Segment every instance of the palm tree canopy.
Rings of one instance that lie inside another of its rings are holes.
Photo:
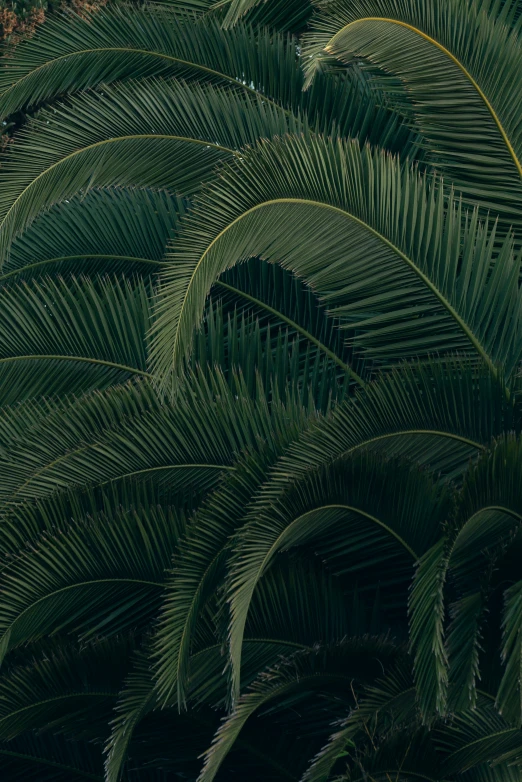
[[[0,66],[0,425],[0,755],[5,782],[152,782],[238,779],[304,782],[517,782],[522,772],[522,395],[522,94],[522,5],[519,0],[294,0],[179,0],[139,4],[113,0],[100,9],[53,12],[31,35],[5,44]]]

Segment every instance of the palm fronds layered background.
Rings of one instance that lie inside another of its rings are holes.
[[[52,15],[32,36],[5,49],[0,72],[0,106],[6,141],[0,162],[0,748],[2,780],[159,782],[164,780],[518,782],[522,773],[522,407],[520,375],[522,348],[522,7],[518,0],[405,0],[172,0]]]

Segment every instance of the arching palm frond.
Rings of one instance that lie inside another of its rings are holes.
[[[511,240],[505,240],[498,262],[494,262],[495,235],[479,222],[476,212],[464,219],[459,202],[452,197],[445,199],[440,188],[428,185],[416,172],[404,169],[395,161],[354,144],[291,138],[278,142],[266,143],[222,174],[222,184],[211,189],[197,206],[170,254],[171,267],[162,276],[163,283],[158,296],[152,346],[153,370],[166,377],[190,350],[194,331],[201,321],[205,300],[222,273],[252,256],[279,263],[306,281],[351,334],[352,341],[365,357],[383,362],[411,356],[460,351],[484,360],[492,369],[501,362],[510,375],[520,359],[520,294],[518,284],[519,262],[514,258]]]
[[[63,737],[50,734],[44,735],[28,732],[20,738],[0,743],[0,755],[2,759],[2,772],[6,782],[21,782],[28,780],[35,782],[103,782],[103,760],[101,752],[95,751],[92,742],[71,741]]]
[[[255,258],[247,263],[229,270],[217,283],[204,320],[205,326],[196,339],[191,361],[203,362],[206,356],[209,364],[236,365],[241,368],[244,377],[251,377],[252,393],[255,388],[255,376],[266,365],[265,387],[269,387],[268,373],[272,370],[279,394],[284,395],[288,385],[298,381],[305,392],[322,386],[321,393],[325,400],[338,398],[347,392],[351,379],[350,367],[353,357],[339,322],[328,316],[327,310],[309,288],[279,266],[264,264]]]
[[[242,680],[246,686],[256,679],[260,670],[266,669],[299,652],[312,652],[319,639],[334,638],[340,641],[364,628],[354,627],[351,606],[347,604],[343,584],[317,564],[289,558],[281,567],[272,569],[261,583],[254,597],[247,625],[242,664]],[[177,694],[173,693],[165,699],[159,697],[150,658],[141,654],[123,692],[118,705],[118,715],[109,744],[107,771],[109,780],[117,779],[128,751],[132,752],[133,732],[146,715],[165,706],[170,709],[178,709]],[[186,699],[189,710],[208,704],[221,708],[228,703],[227,679],[223,675],[223,657],[221,645],[210,632],[208,640],[202,632],[193,634],[192,643],[193,652],[188,663]]]
[[[164,191],[146,189],[91,189],[88,193],[56,204],[42,214],[13,242],[0,279],[1,283],[52,275],[133,274],[154,275],[158,272],[169,239],[175,234],[181,217],[185,212],[185,201]]]
[[[326,699],[328,694],[334,695],[338,706],[347,708],[354,703],[355,692],[361,685],[381,675],[384,666],[391,665],[400,654],[399,650],[392,644],[377,638],[363,638],[347,641],[336,647],[318,647],[312,651],[297,653],[276,667],[261,674],[259,678],[242,697],[232,715],[220,726],[212,746],[206,754],[204,767],[198,779],[202,782],[210,782],[215,778],[220,766],[248,719],[257,712],[262,711],[273,719],[286,710],[301,710],[301,719],[309,701]],[[314,725],[308,736],[308,753],[320,734],[331,727],[328,718],[321,720],[316,710]],[[304,765],[302,756],[299,765]]]
[[[101,389],[134,377],[147,377],[146,358],[146,335],[150,321],[149,290],[145,284],[127,279],[72,280],[68,281],[45,279],[41,281],[8,285],[0,290],[0,379],[2,404],[10,404],[43,394],[77,393],[94,389]]]
[[[490,452],[486,452],[475,466],[471,467],[465,479],[456,520],[445,536],[428,551],[420,562],[410,600],[412,642],[415,652],[416,674],[422,710],[427,714],[435,710],[443,713],[446,708],[448,677],[457,694],[453,707],[468,708],[475,703],[477,679],[480,675],[479,656],[481,637],[480,623],[485,611],[483,591],[491,577],[495,563],[520,527],[521,513],[518,485],[521,467],[520,442],[510,437],[501,440]],[[504,653],[509,663],[499,696],[501,703],[505,697],[511,701],[517,686],[509,671],[510,652],[517,652],[507,643]],[[445,643],[445,616],[449,595],[452,600],[451,619]],[[506,705],[506,717],[513,718],[513,709]],[[509,695],[505,686],[510,678]],[[463,637],[463,626],[467,631]]]
[[[65,646],[61,643],[51,644],[46,654],[23,654],[28,659],[17,661],[8,668],[2,679],[2,705],[0,717],[0,734],[3,740],[24,736],[28,731],[41,729],[42,724],[52,733],[88,740],[103,737],[118,690],[126,673],[127,660],[133,648],[133,642],[124,636],[106,641],[96,641],[81,647]]]
[[[466,470],[469,460],[485,450],[494,438],[508,431],[519,429],[520,409],[515,395],[508,392],[503,379],[486,367],[457,359],[440,362],[404,364],[378,377],[353,399],[345,402],[327,418],[312,426],[288,451],[272,475],[266,490],[276,496],[291,479],[300,477],[310,469],[364,449],[380,451],[390,455],[407,457],[455,480]]]
[[[291,440],[295,438],[306,420],[305,410],[296,406],[279,406],[280,422],[275,430],[276,436],[271,438],[264,446],[258,444],[257,453],[246,458],[236,466],[234,473],[228,477],[219,491],[203,506],[189,529],[187,537],[180,549],[175,568],[168,583],[165,602],[160,617],[158,634],[155,643],[155,651],[158,658],[157,669],[158,692],[162,698],[169,698],[175,690],[180,706],[185,702],[189,659],[196,627],[203,607],[213,594],[223,576],[229,547],[229,539],[241,522],[245,507],[264,479],[267,468],[274,462]]]
[[[434,164],[446,172],[450,180],[472,200],[499,214],[505,227],[514,226],[519,234],[522,227],[522,137],[516,108],[521,101],[519,72],[522,66],[522,48],[517,31],[509,28],[502,16],[497,20],[490,10],[491,2],[463,2],[451,0],[442,6],[433,0],[359,0],[351,4],[343,0],[328,1],[317,4],[325,10],[315,23],[316,31],[310,34],[304,62],[310,77],[320,65],[323,55],[339,57],[344,63],[361,57],[397,75],[403,81],[415,107],[417,124],[432,152]]]
[[[327,470],[317,470],[295,484],[271,507],[252,507],[244,527],[238,531],[233,551],[228,593],[231,617],[229,630],[233,697],[238,695],[242,639],[250,602],[257,584],[278,553],[313,541],[320,554],[329,560],[334,571],[356,574],[362,581],[366,558],[378,566],[379,578],[368,581],[375,589],[380,582],[390,590],[408,588],[414,565],[429,545],[429,539],[437,539],[441,524],[447,514],[448,498],[421,473],[399,464],[364,454],[340,461]]]
[[[266,399],[250,400],[246,394],[235,393],[241,389],[240,378],[236,389],[231,389],[217,371],[212,378],[206,379],[202,373],[190,375],[179,387],[174,404],[169,404],[146,382],[84,397],[61,406],[26,432],[26,436],[14,446],[5,462],[1,499],[6,506],[47,497],[55,491],[78,485],[105,485],[134,477],[148,478],[154,471],[169,480],[171,491],[176,490],[186,497],[199,495],[218,485],[223,473],[233,471],[236,459],[245,451],[252,450],[265,439],[294,424],[288,420],[284,406],[269,406]],[[299,416],[304,412],[301,405],[296,405]]]
[[[390,110],[382,92],[373,93],[363,75],[358,71],[318,79],[310,90],[303,92],[304,79],[296,40],[258,27],[256,18],[269,12],[268,3],[263,3],[253,14],[252,22],[257,27],[238,25],[225,31],[211,16],[195,22],[193,16],[181,17],[157,6],[138,9],[134,7],[104,9],[89,18],[74,17],[63,20],[53,19],[37,32],[29,47],[24,41],[10,54],[0,78],[0,111],[3,118],[15,113],[19,123],[20,111],[35,108],[82,89],[129,79],[136,80],[154,76],[164,78],[173,77],[221,86],[251,96],[259,95],[293,115],[308,115],[310,125],[323,132],[338,132],[371,140],[398,151],[410,143],[410,132]]]
[[[0,649],[3,658],[10,649],[52,633],[74,631],[84,637],[102,633],[108,636],[142,626],[151,620],[161,599],[165,574],[183,527],[183,521],[171,512],[151,509],[145,514],[144,509],[117,514],[109,519],[102,514],[70,524],[65,536],[63,530],[51,531],[33,544],[33,551],[22,552],[2,574],[3,590]]]
[[[299,127],[299,122],[290,118],[281,110],[258,99],[217,88],[154,80],[104,88],[103,94],[88,94],[76,99],[71,106],[40,113],[27,130],[19,135],[5,162],[2,178],[2,202],[0,206],[0,234],[4,255],[8,252],[11,239],[22,230],[41,212],[56,202],[98,186],[144,186],[166,189],[182,195],[191,195],[209,178],[218,162],[237,155],[243,145]]]
[[[194,23],[194,16],[176,13],[176,8],[154,6],[147,8],[133,6],[105,8],[89,17],[71,15],[66,19],[54,18],[38,30],[31,42],[24,41],[11,52],[2,71],[0,109],[3,119],[20,110],[41,104],[60,95],[128,78],[137,79],[150,76],[172,76],[231,86],[242,92],[259,92],[282,101],[297,99],[302,86],[302,78],[297,67],[293,42],[288,44],[284,36],[252,29],[241,25],[227,32],[223,31],[218,22],[210,18]]]

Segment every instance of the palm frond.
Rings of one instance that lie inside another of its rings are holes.
[[[273,29],[297,33],[305,29],[313,13],[313,4],[308,0],[266,0],[262,2],[255,0],[255,4],[244,14],[243,21],[254,27],[268,27]],[[227,14],[232,11],[231,3],[223,7]]]
[[[317,3],[324,10],[315,23],[315,31],[310,34],[304,62],[310,77],[320,68],[323,55],[339,57],[345,63],[361,57],[397,76],[403,81],[415,108],[417,124],[431,150],[434,162],[466,197],[499,214],[505,227],[514,225],[519,233],[522,226],[522,136],[517,108],[522,99],[519,75],[522,65],[522,48],[517,32],[490,11],[491,2],[463,2],[451,0],[442,6],[434,0],[358,0],[349,4],[343,0]]]
[[[103,782],[103,769],[101,752],[97,753],[91,742],[73,742],[62,737],[49,734],[40,735],[28,732],[19,738],[0,744],[0,756],[2,760],[2,774],[5,782],[87,782]]]
[[[180,217],[185,213],[184,201],[164,191],[118,188],[114,189],[94,189],[85,194],[54,205],[35,220],[12,244],[0,281],[4,284],[8,281],[60,274],[64,276],[71,274],[131,274],[139,272],[145,275],[155,275],[160,267],[168,240],[175,234]]]
[[[236,460],[244,451],[253,450],[265,437],[274,438],[294,423],[285,416],[284,406],[270,406],[261,393],[256,401],[241,392],[241,381],[232,389],[218,371],[208,380],[202,372],[190,374],[178,385],[174,404],[157,395],[148,382],[111,389],[104,393],[94,394],[57,406],[55,412],[25,432],[25,437],[14,445],[3,465],[3,480],[0,489],[0,497],[7,506],[46,497],[57,491],[73,486],[101,485],[132,478],[147,479],[154,471],[170,482],[170,491],[179,491],[179,496],[194,500],[218,485],[224,473],[233,471]],[[295,406],[297,417],[307,413],[298,402]]]
[[[448,663],[446,650],[444,646],[444,587],[447,574],[447,555],[445,541],[443,537],[420,559],[412,587],[409,605],[411,619],[410,626],[410,635],[412,651],[414,655],[414,668],[416,683],[419,692],[420,706],[424,717],[428,718],[433,713],[444,713],[446,708],[448,674],[447,669]]]
[[[134,644],[127,638],[116,638],[109,641],[100,641],[81,647],[56,645],[56,649],[26,662],[13,665],[3,674],[0,686],[1,690],[0,733],[4,741],[23,735],[27,731],[40,729],[43,725],[48,731],[82,739],[91,739],[103,736],[122,681],[126,673],[127,659]]]
[[[240,148],[257,140],[300,128],[301,123],[259,97],[252,97],[210,86],[205,87],[154,79],[105,87],[101,93],[86,94],[72,100],[69,106],[43,111],[17,136],[4,163],[1,183],[3,196],[0,205],[0,243],[5,258],[12,238],[21,231],[41,212],[57,202],[99,186],[131,186],[161,188],[184,195],[191,195],[211,177],[217,163],[238,154]]]
[[[503,624],[503,646],[502,653],[505,666],[505,672],[499,688],[497,701],[502,714],[509,720],[515,721],[518,725],[522,724],[522,688],[520,680],[520,672],[522,649],[521,641],[522,621],[521,583],[518,582],[505,591],[505,610]]]
[[[175,10],[152,5],[147,7],[106,8],[89,17],[69,16],[65,19],[52,19],[36,32],[29,45],[24,41],[4,58],[4,66],[0,73],[0,112],[3,118],[15,113],[19,124],[21,111],[36,108],[79,90],[130,79],[136,80],[151,77],[175,77],[223,86],[251,96],[257,94],[295,115],[308,116],[310,125],[320,132],[358,136],[397,150],[404,150],[412,141],[409,128],[402,128],[398,117],[391,111],[382,91],[372,91],[360,70],[319,78],[310,90],[303,92],[304,78],[297,39],[241,23],[226,31],[210,16],[195,23],[193,16],[178,15]],[[251,10],[247,17],[256,27],[268,13],[277,25],[277,16],[289,13],[288,2],[278,13],[276,0]],[[299,0],[299,14],[304,11]]]
[[[338,759],[350,755],[352,749],[357,747],[355,740],[362,738],[362,744],[375,735],[378,727],[386,733],[396,725],[406,728],[417,720],[418,714],[415,701],[415,691],[408,662],[401,659],[393,669],[383,678],[368,688],[354,710],[341,723],[318,754],[303,777],[303,782],[326,782]]]
[[[269,572],[254,596],[246,629],[242,661],[242,680],[244,688],[249,686],[262,670],[277,664],[282,659],[295,654],[296,650],[311,651],[320,642],[326,643],[326,639],[341,641],[350,635],[353,618],[341,583],[317,565],[299,560],[290,560]],[[140,654],[121,694],[117,708],[118,714],[108,746],[107,772],[109,780],[117,779],[124,762],[137,725],[147,714],[162,707],[177,708],[177,695],[175,691],[165,700],[159,700],[156,686],[154,665],[148,656]],[[224,708],[228,702],[227,681],[223,674],[224,661],[222,643],[216,643],[215,632],[211,627],[208,640],[202,640],[203,633],[195,633],[192,642],[193,653],[188,663],[186,698],[189,710],[210,704],[215,708]]]
[[[519,409],[513,395],[508,397],[503,379],[482,365],[477,366],[459,359],[451,359],[443,362],[405,364],[379,376],[352,400],[346,401],[328,416],[312,425],[288,451],[272,474],[268,490],[275,496],[290,479],[299,477],[310,469],[361,449],[369,449],[408,458],[454,479],[462,475],[471,459],[486,449],[494,438],[506,432],[519,429]]]
[[[229,537],[241,523],[245,507],[264,479],[267,470],[296,435],[307,419],[307,410],[295,404],[275,406],[274,431],[264,444],[258,443],[256,451],[237,464],[234,473],[227,477],[221,488],[208,501],[197,514],[177,557],[176,566],[168,583],[165,602],[160,615],[155,651],[157,658],[157,686],[161,699],[169,699],[175,690],[180,705],[185,704],[189,660],[196,628],[202,608],[213,594],[223,575],[229,547]]]
[[[264,672],[238,702],[234,711],[221,725],[214,739],[212,746],[206,754],[204,767],[199,777],[199,782],[211,782],[247,721],[255,713],[261,711],[273,718],[277,711],[302,708],[303,702],[316,694],[320,696],[333,691],[338,700],[344,701],[346,709],[353,702],[354,689],[382,674],[383,666],[392,664],[399,654],[394,645],[381,639],[362,638],[347,641],[336,647],[319,647],[309,652],[300,652],[275,667]],[[329,727],[328,719],[321,726],[323,731]],[[320,735],[320,728],[317,724],[315,728]],[[312,745],[310,736],[308,752]]]
[[[252,256],[280,264],[304,280],[312,288],[334,316],[341,319],[354,345],[366,358],[382,362],[459,351],[485,361],[495,372],[497,364],[504,364],[509,377],[520,360],[520,293],[518,285],[519,263],[513,254],[512,241],[507,239],[495,261],[495,233],[479,223],[476,211],[463,220],[461,205],[451,195],[447,200],[439,186],[429,185],[414,170],[405,169],[389,157],[351,143],[292,137],[264,144],[221,173],[221,184],[210,189],[197,205],[169,256],[170,268],[164,272],[157,300],[152,353],[153,370],[164,377],[177,367],[189,350],[203,313],[206,298],[222,273]]]
[[[108,518],[101,514],[69,525],[66,532],[60,529],[44,534],[31,550],[22,552],[2,574],[3,591],[0,646],[3,658],[9,649],[43,636],[63,631],[79,633],[84,637],[102,633],[110,635],[145,625],[151,620],[161,600],[165,575],[185,522],[172,511],[151,508],[131,511]]]
[[[146,377],[146,335],[149,325],[149,291],[145,283],[114,279],[55,281],[48,279],[6,286],[0,290],[0,397],[3,404],[10,404],[43,394],[77,393],[98,388],[102,389],[135,376]]]
[[[303,28],[312,14],[312,3],[307,0],[288,2],[284,0],[226,0],[225,5],[226,13],[223,23],[224,28],[227,29],[231,27],[244,17],[252,24],[258,24],[276,27],[278,29],[288,29]]]
[[[272,32],[255,32],[241,24],[225,33],[218,22],[209,18],[194,22],[194,18],[165,7],[129,7],[109,7],[89,16],[69,15],[65,18],[54,17],[38,30],[30,42],[25,40],[4,57],[0,80],[0,112],[3,119],[18,111],[37,106],[66,93],[125,79],[138,79],[150,76],[165,77],[173,76],[231,86],[240,92],[253,93],[258,92],[286,103],[297,99],[302,87],[302,81],[295,53],[295,42]]]
[[[379,565],[372,582],[398,584],[407,589],[413,572],[413,565],[440,534],[440,526],[447,513],[448,499],[428,477],[406,465],[381,459],[368,453],[340,460],[326,470],[316,470],[294,484],[274,503],[253,503],[244,526],[238,533],[234,542],[228,586],[227,599],[230,605],[230,624],[229,631],[233,698],[239,693],[242,642],[251,599],[257,584],[278,553],[314,541],[328,539],[328,532],[336,532],[324,555],[330,558],[333,570],[342,568],[343,572],[354,572],[363,578],[365,564]]]
[[[480,636],[477,627],[464,644],[452,637],[461,622],[471,621],[476,625],[480,620],[480,609],[485,610],[482,601],[476,606],[476,596],[470,604],[470,597],[483,587],[484,578],[489,578],[496,560],[519,527],[522,516],[517,487],[520,473],[521,450],[519,441],[511,436],[500,440],[490,453],[486,452],[476,465],[471,466],[465,478],[457,518],[449,527],[449,531],[425,556],[417,572],[410,602],[412,643],[415,651],[415,672],[420,694],[421,707],[425,716],[435,711],[444,712],[446,705],[447,668],[453,669],[451,683],[465,690],[459,694],[462,700],[474,702],[477,673],[477,658]],[[452,605],[453,617],[449,632],[450,648],[444,648],[444,584],[451,578],[461,602]],[[512,679],[510,688],[516,691],[516,684]],[[453,652],[448,660],[447,651]],[[472,608],[471,616],[465,616]]]

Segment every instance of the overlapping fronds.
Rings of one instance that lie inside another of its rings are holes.
[[[522,771],[522,368],[522,100],[522,3],[518,0],[155,0],[142,4],[113,1],[50,13],[32,36],[8,44],[0,60],[0,530],[0,761],[2,782],[147,782],[245,780],[252,782],[519,782]]]
[[[344,0],[327,0],[316,4],[323,10],[314,23],[315,30],[309,34],[304,63],[310,78],[332,55],[348,64],[354,58],[362,58],[396,75],[402,80],[415,107],[417,124],[433,155],[434,164],[447,172],[449,179],[472,200],[499,214],[505,227],[514,226],[519,234],[522,227],[522,137],[518,107],[522,98],[519,74],[522,67],[522,49],[518,30],[507,25],[503,16],[496,18],[490,0],[472,2],[451,0],[443,5],[433,0],[359,0],[349,3]]]
[[[154,371],[164,376],[177,367],[190,348],[194,331],[201,321],[205,300],[222,273],[251,256],[279,264],[305,280],[333,314],[340,319],[355,346],[367,358],[383,362],[407,357],[459,351],[483,360],[492,368],[502,363],[510,375],[520,360],[520,316],[519,265],[510,239],[506,239],[498,256],[495,250],[495,233],[479,222],[476,211],[466,216],[458,199],[445,196],[440,184],[431,183],[390,157],[352,143],[295,137],[264,144],[221,174],[221,184],[212,188],[195,208],[168,257],[171,265],[163,274],[156,308],[152,360]],[[355,381],[362,380],[351,370]]]

